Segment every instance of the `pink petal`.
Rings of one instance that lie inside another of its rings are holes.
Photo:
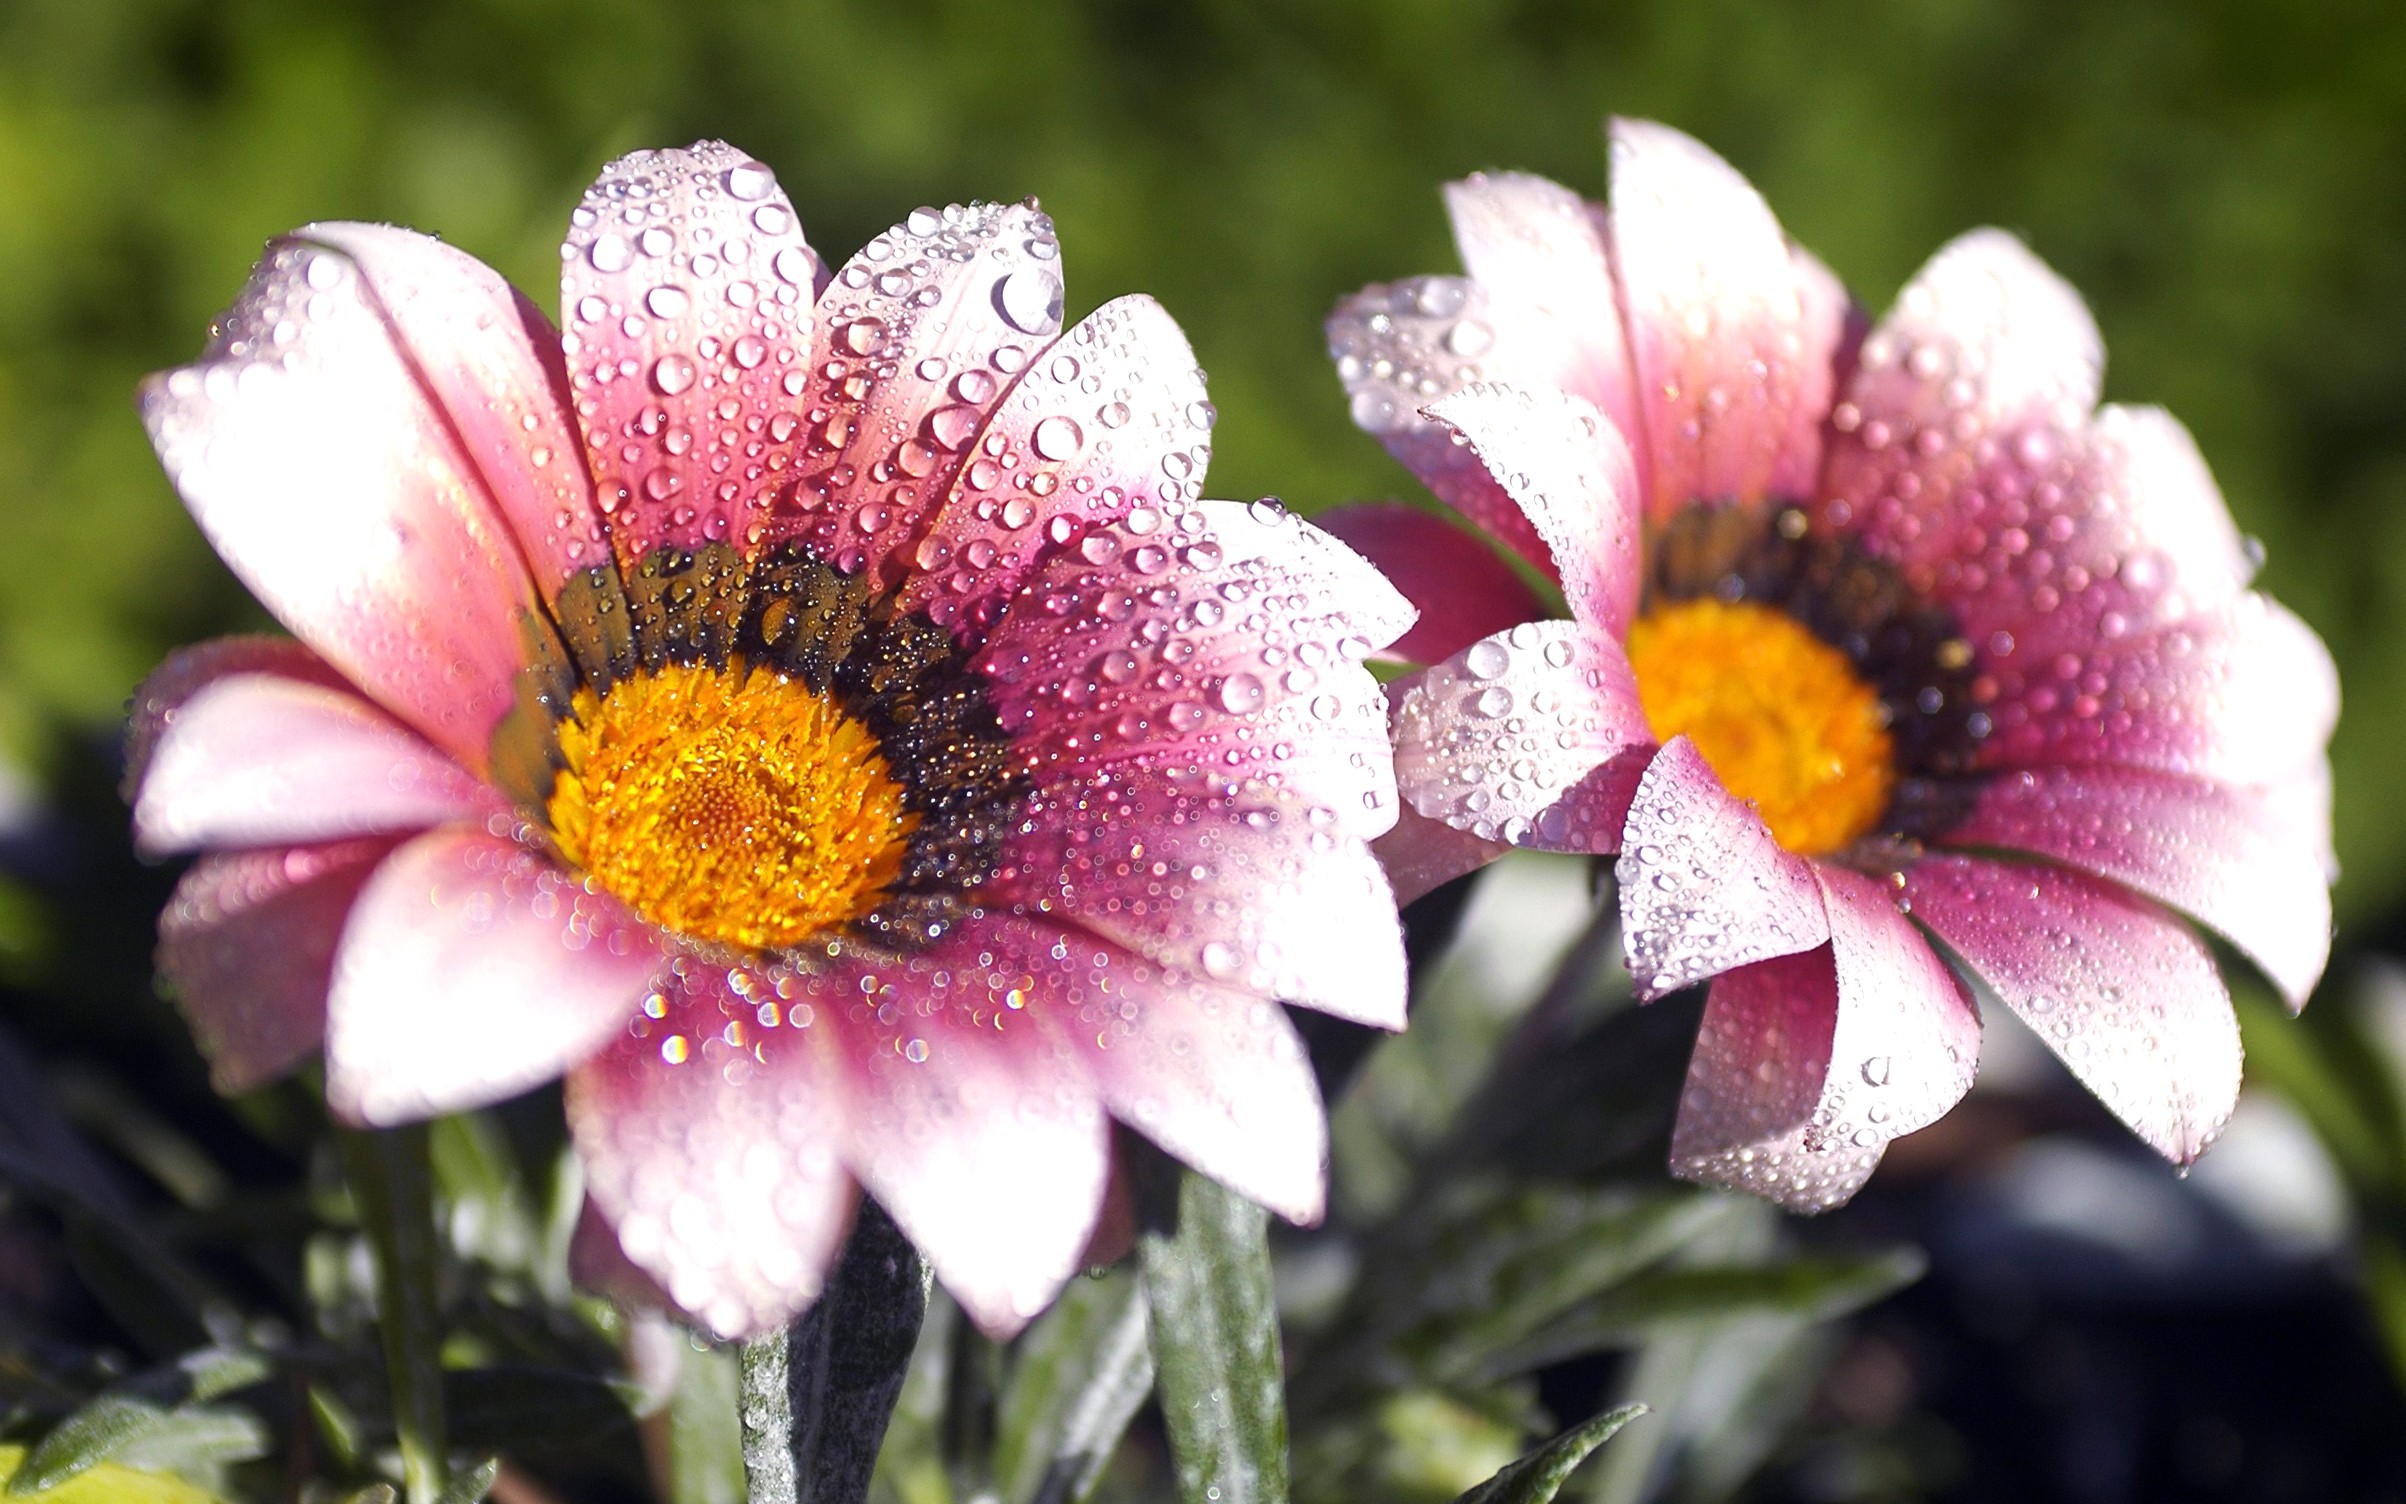
[[[389,1125],[493,1102],[543,1082],[591,1055],[624,1025],[662,964],[658,934],[533,851],[475,829],[452,827],[419,835],[380,867],[359,898],[342,937],[329,998],[326,1094],[335,1113],[352,1122]]]
[[[728,1338],[756,1335],[782,1326],[814,1299],[851,1223],[856,1191],[837,1154],[846,1107],[833,1054],[839,1045],[821,1011],[841,1007],[790,971],[727,968],[690,959],[679,961],[642,1013],[568,1077],[567,1112],[595,1206],[617,1227],[619,1247],[682,1307]]]
[[[2283,806],[2258,791],[2122,769],[2100,768],[2026,770],[2001,775],[1984,785],[1968,818],[1946,834],[1949,843],[2043,855],[2115,881],[2189,914],[2224,934],[2261,965],[2293,1006],[2301,1006],[2321,975],[2330,950],[2331,908],[2316,834],[2285,823]]]
[[[446,414],[431,401],[356,263],[339,251],[290,237],[273,245],[199,363],[146,381],[139,405],[162,462],[210,542],[264,605],[336,669],[475,773],[485,769],[489,734],[510,708],[523,653],[522,627],[538,612],[516,542],[491,506]]]
[[[1395,826],[1372,843],[1372,850],[1389,878],[1397,905],[1407,904],[1454,878],[1480,868],[1510,849],[1505,843],[1488,841],[1421,814],[1407,803],[1400,808]]]
[[[1968,1091],[1977,1063],[1980,1020],[1964,988],[1877,885],[1852,871],[1816,865],[1831,932],[1830,948],[1767,961],[1726,974],[1714,986],[1673,1136],[1673,1169],[1683,1177],[1745,1189],[1800,1211],[1824,1210],[1849,1198],[1871,1171],[1885,1142],[1936,1120]]]
[[[1529,518],[1555,563],[1572,616],[1602,636],[1621,638],[1636,612],[1642,580],[1639,493],[1631,456],[1618,431],[1585,401],[1556,392],[1475,386],[1429,407],[1430,417],[1456,430],[1500,486]]]
[[[2148,903],[2087,875],[2034,864],[2008,864],[1955,856],[1931,856],[1908,869],[1904,893],[1915,913],[1997,993],[2132,1130],[2167,1157],[2185,1165],[2195,1159],[2229,1119],[2241,1084],[2241,1042],[2230,1002],[2211,955],[2185,925]]]
[[[1680,735],[1665,744],[1646,769],[1631,803],[1616,867],[1629,968],[1640,999],[1656,998],[1741,966],[1814,948],[1830,939],[1830,927],[1811,862],[1783,850],[1754,809],[1728,792],[1689,738]]]
[[[804,536],[818,555],[848,572],[872,568],[879,586],[891,586],[907,567],[895,553],[911,543],[954,481],[1003,392],[1053,341],[1060,327],[1062,287],[1058,247],[1050,220],[1028,204],[923,208],[867,245],[845,265],[822,297],[809,383],[789,408],[809,418],[808,449],[799,484],[779,500],[769,522],[772,537]]]
[[[263,635],[239,635],[215,639],[175,651],[137,687],[131,699],[123,754],[125,796],[129,803],[137,796],[158,741],[183,705],[214,682],[227,676],[266,673],[339,690],[352,689],[339,673],[295,640]]]
[[[321,222],[298,232],[302,238],[337,248],[354,260],[371,297],[460,441],[500,516],[506,520],[547,598],[576,570],[609,562],[609,551],[572,417],[559,336],[543,313],[483,263],[433,238],[385,225]]]
[[[1447,427],[1425,416],[1428,402],[1456,391],[1486,369],[1498,324],[1485,287],[1456,277],[1422,277],[1369,287],[1339,303],[1326,324],[1327,340],[1356,425],[1374,436],[1434,494],[1484,533],[1548,574],[1553,562],[1528,520]],[[1562,344],[1563,332],[1550,322],[1523,320],[1548,351]],[[1474,354],[1456,354],[1458,344]]]
[[[325,1034],[328,987],[337,941],[358,891],[395,843],[387,838],[205,856],[185,874],[161,917],[158,961],[222,1094],[246,1093],[285,1073],[319,1047]]]
[[[1803,277],[1774,215],[1740,174],[1695,140],[1660,124],[1616,118],[1611,125],[1611,240],[1637,380],[1648,493],[1648,515],[1658,519],[1694,500],[1809,499],[1819,473],[1821,423],[1831,408],[1833,360],[1842,337],[1846,305],[1820,279]]]
[[[1618,850],[1629,803],[1654,744],[1638,701],[1634,678],[1621,646],[1572,621],[1530,622],[1479,642],[1421,675],[1403,699],[1395,724],[1395,775],[1404,798],[1423,815],[1488,840],[1549,850],[1604,853]]]
[[[621,565],[630,568],[661,546],[693,548],[715,540],[749,553],[769,494],[788,484],[799,461],[799,413],[812,359],[812,299],[818,267],[791,206],[768,168],[722,142],[702,142],[689,149],[636,152],[609,164],[586,193],[562,250],[563,346],[597,492]]]
[[[1494,329],[1494,349],[1481,357],[1487,379],[1527,389],[1557,389],[1584,400],[1602,411],[1624,435],[1640,435],[1640,405],[1601,213],[1570,190],[1543,178],[1517,173],[1479,174],[1446,186],[1446,202],[1459,252],[1472,279],[1484,290]],[[1649,458],[1635,458],[1643,482]]]
[[[926,611],[932,619],[984,629],[1044,552],[1072,543],[1092,528],[1126,520],[1136,533],[1165,529],[1201,494],[1214,416],[1195,357],[1175,322],[1152,298],[1134,295],[1108,303],[1072,328],[1021,376],[995,408],[940,512],[906,564],[917,572],[899,593],[899,609]]]
[[[973,662],[988,681],[996,712],[1040,776],[1048,780],[1124,763],[1198,769],[1223,779],[1260,778],[1299,800],[1327,808],[1345,831],[1372,837],[1392,823],[1394,800],[1384,701],[1361,661],[1411,624],[1411,608],[1372,568],[1331,538],[1273,505],[1202,502],[1175,533],[1140,533],[1128,522],[1098,530],[1044,562]]]
[[[1011,1335],[1042,1310],[1075,1270],[1104,1199],[1109,1139],[1104,1111],[1076,1054],[1037,1015],[1054,1008],[1061,974],[1083,975],[1087,956],[1048,935],[1041,947],[1012,944],[987,924],[971,920],[929,952],[884,966],[853,960],[844,993],[822,987],[820,1016],[836,1025],[850,1106],[843,1128],[844,1157],[864,1187],[888,1210],[970,1315],[991,1335]]]
[[[137,844],[151,856],[214,847],[279,846],[482,819],[508,812],[506,801],[414,734],[349,691],[267,672],[219,676],[172,713],[149,756],[133,811]]]
[[[1162,964],[1232,987],[1393,1030],[1404,1025],[1405,961],[1393,894],[1366,844],[1336,838],[1307,809],[1254,786],[1227,787],[1191,774],[1115,770],[1041,790],[1031,803],[994,882],[1013,896]]]
[[[1480,638],[1546,614],[1533,589],[1481,539],[1425,511],[1398,503],[1352,503],[1313,514],[1313,522],[1373,564],[1420,613],[1415,625],[1381,655],[1417,664],[1440,661]],[[1468,452],[1448,439],[1448,447],[1459,453]]]

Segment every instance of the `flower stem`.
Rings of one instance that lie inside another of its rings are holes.
[[[746,1341],[740,1348],[738,1398],[744,1467],[750,1504],[795,1504],[798,1498],[787,1330],[777,1330]]]
[[[345,1166],[360,1221],[374,1248],[378,1290],[378,1316],[408,1504],[437,1504],[448,1485],[448,1446],[440,1358],[442,1330],[438,1296],[439,1258],[427,1127],[417,1124],[392,1129],[339,1132]]]

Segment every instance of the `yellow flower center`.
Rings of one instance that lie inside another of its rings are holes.
[[[738,663],[724,670],[676,666],[619,682],[601,696],[582,688],[556,731],[563,762],[547,807],[563,855],[648,919],[668,929],[757,950],[792,946],[831,925],[863,917],[877,907],[897,875],[915,821],[870,729],[800,682]]]
[[[1887,807],[1896,780],[1892,743],[1880,697],[1856,673],[1848,658],[1784,612],[1758,604],[1701,598],[1654,608],[1631,627],[1627,644],[1647,722],[1659,740],[1687,734],[1731,793],[1753,804],[1784,848],[1814,856],[1839,849],[1871,831]]]

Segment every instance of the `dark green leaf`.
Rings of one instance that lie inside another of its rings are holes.
[[[1077,1504],[1089,1495],[1131,1419],[1151,1390],[1154,1374],[1143,1289],[1137,1280],[1123,1270],[1097,1279],[1074,1281],[1053,1308],[1019,1343],[1001,1401],[994,1472],[1007,1504]]]
[[[501,1464],[498,1458],[490,1458],[454,1478],[440,1495],[437,1504],[481,1504],[493,1487],[499,1473]]]
[[[1457,1504],[1549,1504],[1576,1467],[1628,1423],[1647,1412],[1647,1406],[1633,1402],[1597,1416],[1503,1469],[1488,1481],[1462,1495]]]
[[[198,1404],[262,1381],[271,1370],[267,1359],[258,1353],[234,1349],[206,1349],[112,1387],[61,1422],[32,1451],[6,1488],[10,1494],[28,1494],[54,1487],[106,1460],[179,1471],[262,1454],[267,1443],[264,1428],[254,1419],[239,1411],[195,1408]]]
[[[1277,1322],[1266,1238],[1265,1213],[1232,1191],[1152,1155],[1139,1179],[1143,1221],[1138,1250],[1151,1314],[1151,1337],[1162,1410],[1169,1435],[1179,1496],[1188,1504],[1284,1504],[1288,1492],[1287,1435]]]
[[[362,1224],[375,1251],[379,1329],[409,1504],[434,1504],[447,1487],[448,1447],[440,1358],[444,1327],[438,1294],[440,1253],[435,1223],[428,1128],[421,1124],[384,1130],[340,1132],[347,1181]]]
[[[723,1348],[681,1353],[677,1385],[667,1408],[669,1504],[744,1504],[746,1494],[741,1435],[737,1411],[737,1364],[733,1353]]]

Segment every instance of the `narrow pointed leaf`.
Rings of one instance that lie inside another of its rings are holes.
[[[1549,1504],[1578,1465],[1632,1420],[1648,1412],[1644,1403],[1631,1403],[1596,1416],[1508,1466],[1486,1482],[1460,1496],[1456,1504]]]
[[[481,1504],[492,1490],[499,1475],[501,1464],[499,1458],[490,1458],[454,1478],[440,1495],[437,1504]]]
[[[1048,1315],[1022,1339],[1001,1400],[994,1472],[1008,1504],[1078,1504],[1091,1493],[1131,1419],[1152,1389],[1154,1374],[1143,1289],[1136,1279],[1125,1272],[1073,1283]]]
[[[51,1489],[106,1461],[172,1466],[188,1458],[199,1466],[263,1454],[267,1446],[266,1431],[255,1419],[236,1411],[199,1408],[200,1403],[265,1380],[271,1369],[266,1357],[240,1349],[207,1349],[113,1386],[51,1429],[7,1484],[7,1494],[24,1495]]]
[[[1284,1504],[1288,1490],[1287,1437],[1279,1342],[1263,1211],[1235,1193],[1157,1158],[1148,1162],[1139,1253],[1151,1315],[1152,1346],[1163,1415],[1169,1433],[1179,1498],[1187,1504]]]

